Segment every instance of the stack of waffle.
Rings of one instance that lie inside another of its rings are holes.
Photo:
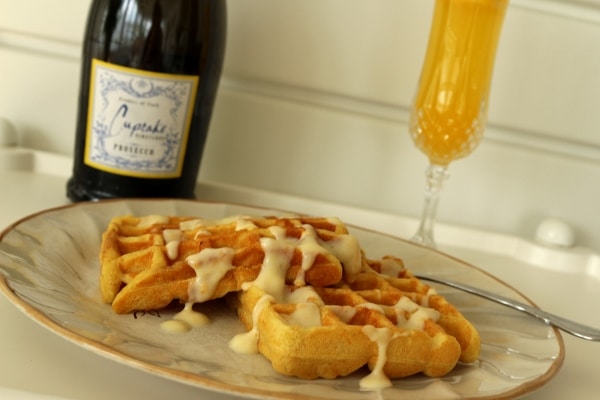
[[[420,373],[433,377],[443,376],[453,369],[459,361],[474,362],[479,356],[480,340],[477,332],[458,310],[411,274],[397,257],[369,260],[345,226],[339,219],[303,217],[257,217],[237,216],[218,220],[154,215],[141,217],[129,216],[114,218],[104,232],[100,256],[102,297],[118,313],[160,309],[175,301],[190,305],[228,296],[248,332],[232,340],[232,348],[245,352],[258,351],[270,360],[275,370],[283,374],[308,379],[344,376],[368,364],[372,372],[362,383],[364,387],[389,385],[388,379]]]

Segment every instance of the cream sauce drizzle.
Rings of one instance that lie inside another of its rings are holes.
[[[195,270],[196,276],[188,288],[188,296],[190,302],[203,302],[210,299],[214,292],[218,284],[228,271],[233,268],[232,260],[235,252],[232,248],[206,248],[198,253],[191,255],[186,258],[186,262]]]
[[[165,246],[169,259],[174,260],[178,257],[179,244],[180,244],[182,236],[182,231],[179,229],[165,229],[163,232],[163,238],[165,242]]]
[[[359,382],[359,386],[364,389],[380,389],[392,386],[390,379],[384,373],[383,369],[387,360],[387,349],[390,342],[397,336],[390,330],[392,329],[386,327],[382,328],[377,328],[371,325],[364,325],[361,331],[372,341],[377,345],[378,350],[377,361],[370,374],[362,378]]]
[[[242,285],[242,289],[246,290],[253,285],[258,287],[275,298],[279,302],[283,301],[285,290],[285,280],[286,274],[291,262],[295,247],[293,243],[285,239],[285,228],[275,226],[269,229],[275,238],[264,237],[260,239],[261,246],[264,252],[263,264],[260,272],[257,278],[251,282],[247,282]]]
[[[234,215],[236,216],[231,216],[213,220],[198,218],[191,219],[180,222],[179,228],[184,231],[191,231],[196,230],[200,228],[208,228],[221,225],[226,225],[234,223],[236,224],[236,230],[245,229],[252,229],[252,227],[257,228],[252,222],[251,217],[238,215]]]
[[[142,229],[146,229],[156,224],[165,224],[169,223],[169,218],[168,216],[158,215],[150,215],[140,218],[140,219],[137,225],[138,228]]]
[[[391,258],[383,258],[380,262],[381,270],[381,274],[393,277],[398,277],[401,272],[405,270],[404,265],[397,261]]]
[[[237,353],[246,354],[254,354],[258,353],[258,345],[259,333],[258,322],[264,308],[270,303],[276,301],[271,295],[264,295],[259,300],[255,306],[252,313],[253,325],[251,330],[237,335],[232,338],[229,343],[229,347]]]
[[[184,333],[190,331],[192,328],[204,326],[210,324],[210,319],[204,314],[197,311],[193,310],[193,303],[189,302],[185,304],[185,305],[183,310],[173,316],[173,318],[164,322],[160,325],[163,330],[172,333]]]
[[[321,298],[312,286],[303,286],[305,287],[296,288],[292,291],[286,288],[285,292],[285,297],[284,302],[290,304],[296,304],[306,302],[312,302],[320,305],[324,305],[324,304]]]
[[[203,227],[205,223],[204,220],[200,219],[191,219],[189,220],[181,221],[179,226],[180,230],[185,231],[190,231],[200,228],[198,227]]]
[[[345,274],[350,277],[360,272],[362,268],[360,247],[357,238],[351,235],[342,235],[333,240],[325,243],[325,247],[337,258],[339,259],[343,266]]]
[[[236,222],[236,226],[235,230],[237,231],[244,230],[249,230],[256,229],[257,227],[252,220],[248,217],[239,217]]]
[[[184,321],[179,320],[175,319],[171,319],[166,321],[165,321],[160,324],[161,329],[167,332],[174,334],[180,334],[185,333],[191,330],[191,326]]]
[[[183,321],[192,327],[198,327],[205,326],[210,324],[210,319],[204,314],[193,309],[193,302],[189,302],[185,304],[184,309],[175,315],[174,319]]]
[[[314,303],[310,302],[305,302],[301,303],[298,303],[293,313],[289,314],[281,314],[282,318],[291,326],[297,326],[307,328],[322,326],[320,309],[318,305]]]
[[[334,312],[337,317],[344,323],[348,324],[354,317],[357,311],[356,307],[351,306],[347,306],[329,305],[327,308]]]
[[[421,306],[407,297],[403,296],[396,304],[394,308],[396,312],[397,320],[397,326],[408,330],[413,329],[420,330],[424,330],[425,322],[430,319],[437,323],[440,317],[440,313],[436,310],[427,307]],[[405,316],[405,312],[411,313],[408,319]]]
[[[309,225],[303,225],[304,230],[297,246],[302,253],[302,261],[301,268],[294,282],[295,286],[305,286],[305,274],[313,265],[317,256],[320,254],[325,254],[329,252],[321,245],[316,232],[313,226]]]
[[[194,236],[194,239],[199,239],[204,236],[210,236],[211,234],[211,232],[209,230],[205,229],[200,229],[197,231],[196,232]]]

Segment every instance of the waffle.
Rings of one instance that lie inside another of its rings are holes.
[[[476,330],[457,309],[402,267],[400,259],[386,258],[385,263],[395,262],[399,267],[397,278],[379,274],[381,261],[367,261],[359,273],[331,287],[286,287],[283,297],[277,298],[255,284],[238,293],[235,301],[240,319],[248,331],[234,339],[233,346],[241,351],[254,352],[252,346],[270,360],[274,369],[283,374],[307,379],[334,378],[347,375],[367,364],[372,372],[360,386],[387,386],[387,379],[404,377],[418,373],[433,377],[442,377],[454,368],[459,360],[468,363],[478,359],[481,341]]]
[[[198,303],[221,297],[232,291],[240,291],[243,283],[256,279],[261,271],[265,255],[261,241],[285,235],[286,246],[280,245],[279,252],[289,252],[289,261],[283,270],[286,282],[298,285],[327,286],[338,282],[342,275],[342,264],[339,258],[352,258],[345,263],[351,265],[359,262],[359,254],[340,255],[336,257],[333,251],[326,251],[317,241],[335,251],[336,243],[351,239],[346,228],[339,220],[322,218],[282,218],[268,217],[254,218],[239,216],[213,221],[188,217],[149,216],[142,217],[128,216],[113,218],[103,234],[100,254],[101,272],[100,284],[103,300],[111,305],[116,313],[126,313],[138,310],[154,310],[163,308],[174,301]]]
[[[118,313],[163,308],[175,300],[189,305],[227,296],[247,331],[231,339],[230,345],[235,351],[246,353],[261,352],[279,373],[305,379],[334,378],[347,375],[367,365],[372,371],[360,382],[362,387],[380,387],[390,385],[389,378],[398,378],[420,373],[433,377],[443,376],[453,369],[459,361],[470,363],[479,357],[480,341],[478,333],[459,311],[433,290],[412,275],[399,258],[368,259],[344,224],[339,219],[298,217],[234,217],[213,221],[189,217],[148,216],[144,217],[125,216],[112,219],[103,236],[101,251],[101,287],[104,300]]]

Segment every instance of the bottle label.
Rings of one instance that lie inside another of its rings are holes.
[[[93,59],[91,69],[90,94],[86,137],[85,164],[94,168],[115,174],[145,178],[178,178],[181,174],[198,84],[198,76],[168,74],[145,71],[116,65]]]

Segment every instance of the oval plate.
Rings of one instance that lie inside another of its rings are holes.
[[[94,203],[82,203],[48,210],[26,217],[8,228],[0,235],[0,288],[15,305],[31,318],[59,335],[84,348],[129,366],[183,383],[238,396],[283,399],[451,399],[457,398],[490,399],[514,398],[530,392],[552,379],[564,361],[564,344],[558,331],[526,315],[457,290],[440,286],[435,288],[460,310],[479,330],[482,340],[482,350],[479,362],[467,365],[460,364],[444,378],[434,379],[419,375],[394,381],[393,387],[374,392],[359,391],[359,381],[367,372],[363,370],[344,378],[309,381],[283,376],[275,372],[261,355],[239,355],[229,349],[228,340],[243,329],[234,312],[218,301],[201,307],[213,322],[207,327],[181,335],[168,334],[158,327],[176,311],[117,315],[100,299],[98,254],[102,233],[112,217],[128,214],[141,215],[153,214],[199,216],[207,218],[220,218],[233,215],[282,215],[282,212],[238,205],[181,200],[111,200]],[[509,286],[478,268],[439,252],[387,235],[350,226],[369,258],[376,258],[389,254],[401,257],[408,268],[417,273],[429,273],[475,286],[529,303],[528,299]]]

